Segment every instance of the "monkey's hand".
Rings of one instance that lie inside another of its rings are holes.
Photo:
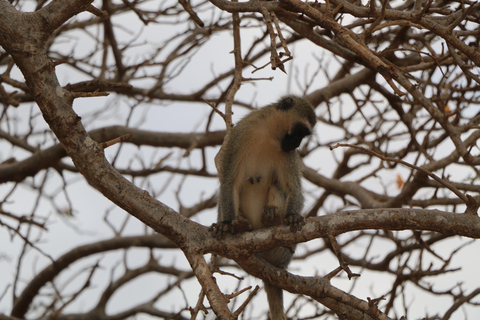
[[[281,217],[279,213],[278,207],[274,206],[265,206],[264,209],[262,217],[262,223],[267,227],[278,225],[281,225]]]
[[[243,216],[239,216],[233,220],[228,220],[217,223],[212,224],[209,230],[215,238],[219,239],[224,239],[227,233],[234,234],[241,232],[249,231],[253,230],[253,228],[249,221]]]
[[[292,232],[301,231],[302,227],[305,225],[305,221],[304,217],[299,214],[295,214],[288,214],[285,218],[284,220],[286,225],[289,225]]]

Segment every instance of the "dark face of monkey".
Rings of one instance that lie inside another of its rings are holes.
[[[304,137],[311,134],[311,130],[315,123],[315,115],[312,108],[306,108],[301,106],[297,106],[298,110],[295,110],[302,119],[309,122],[301,121],[294,123],[292,128],[286,132],[284,137],[281,140],[281,147],[284,152],[288,152],[294,150],[299,146],[301,142]],[[278,102],[277,109],[287,112],[296,106],[295,102],[292,97],[287,97]]]

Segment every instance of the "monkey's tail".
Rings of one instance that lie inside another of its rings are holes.
[[[269,305],[270,313],[270,320],[285,320],[286,318],[284,313],[283,304],[283,290],[268,283],[264,281],[264,287],[266,292]]]

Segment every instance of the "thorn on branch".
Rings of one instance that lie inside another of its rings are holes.
[[[197,148],[198,144],[198,141],[193,141],[191,145],[186,149],[184,154],[181,156],[184,158],[188,157],[190,154],[190,153],[193,149]]]
[[[256,69],[252,71],[252,74],[266,67],[272,63],[270,62],[266,64],[257,68],[254,68]],[[283,66],[284,63],[288,61],[293,59],[293,57],[288,57],[282,61],[280,61],[280,64]],[[282,71],[286,73],[284,70],[285,69],[281,69]],[[273,65],[272,68],[273,70]]]
[[[124,135],[108,141],[100,143],[100,146],[104,149],[105,149],[117,143],[125,142],[126,141],[130,141],[132,138],[132,134],[127,134],[125,135]]]
[[[92,5],[89,5],[87,9],[87,11],[99,17],[103,20],[105,20],[109,19],[109,15],[107,11],[103,10],[101,10]]]
[[[225,114],[221,111],[212,103],[203,98],[200,98],[209,106],[219,115],[225,120],[223,121],[227,121],[227,118]]]
[[[478,216],[478,211],[480,207],[480,203],[475,200],[471,195],[467,194],[466,195],[467,200],[468,198],[467,207],[465,213],[473,215]]]
[[[369,297],[367,297],[368,305],[370,310],[376,314],[380,312],[378,308],[378,303],[383,300],[385,300],[385,296],[381,296],[381,297],[373,299],[372,299]]]

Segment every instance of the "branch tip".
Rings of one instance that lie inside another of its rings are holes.
[[[87,9],[87,11],[99,17],[103,20],[105,20],[109,19],[109,15],[107,11],[103,10],[101,10],[92,5],[89,5]]]
[[[100,143],[100,146],[104,149],[105,149],[115,144],[124,142],[129,141],[131,141],[133,136],[131,135],[133,134],[128,134],[124,135],[108,141]]]

